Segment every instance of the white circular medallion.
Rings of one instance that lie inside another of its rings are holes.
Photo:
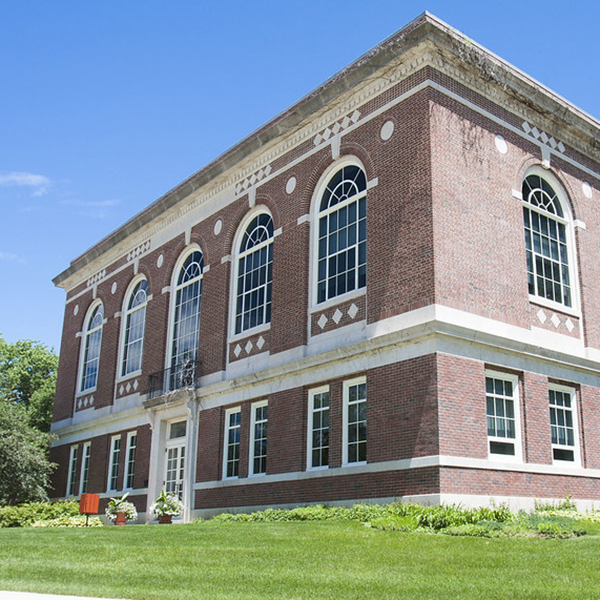
[[[390,120],[383,124],[383,125],[380,132],[380,136],[383,141],[386,141],[390,139],[394,131],[394,122]]]
[[[113,282],[113,283],[111,287],[111,294],[113,294],[113,296],[116,292],[118,287],[117,282]]]
[[[295,190],[297,183],[297,178],[293,176],[288,179],[288,180],[286,184],[286,190],[287,194],[291,194]]]
[[[164,258],[163,254],[160,254],[158,257],[157,262],[157,264],[156,262],[158,268],[161,268],[163,264]]]
[[[219,220],[215,221],[213,231],[215,236],[218,236],[222,230],[223,223],[221,219],[217,219]]]
[[[591,186],[586,182],[585,181],[582,185],[582,189],[584,194],[586,198],[591,199],[593,194]]]
[[[495,145],[497,150],[502,154],[506,154],[508,150],[508,147],[506,142],[502,136],[498,135],[495,138]]]
[[[75,305],[73,311],[73,315],[76,316],[78,314],[79,310],[79,305]]]

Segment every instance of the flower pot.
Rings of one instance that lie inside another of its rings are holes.
[[[127,517],[125,513],[117,512],[114,524],[117,525],[126,525],[127,521]]]
[[[171,524],[172,522],[172,515],[160,515],[159,514],[158,519],[159,524]]]

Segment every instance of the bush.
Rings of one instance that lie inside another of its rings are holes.
[[[64,516],[48,520],[34,522],[31,526],[34,527],[48,528],[65,527],[102,527],[104,526],[100,518],[96,517],[90,517],[86,526],[86,519],[85,515],[78,515],[76,516]]]
[[[79,505],[77,501],[60,501],[55,503],[45,502],[32,502],[32,503],[0,507],[0,527],[21,527],[33,525],[35,523],[53,520],[65,517],[74,517],[79,516]]]
[[[374,528],[386,531],[411,532],[419,530],[423,530],[419,525],[416,518],[407,516],[388,515],[388,516],[379,517],[369,522],[369,525]]]

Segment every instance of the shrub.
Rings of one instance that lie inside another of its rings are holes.
[[[79,515],[79,506],[77,501],[60,501],[55,503],[45,502],[32,502],[32,503],[0,507],[0,527],[21,527],[33,525],[35,523],[42,522],[65,517],[73,517]]]
[[[102,527],[104,526],[99,517],[90,517],[86,526],[86,519],[85,515],[78,515],[76,516],[64,516],[48,520],[34,522],[31,526],[34,527],[48,528],[65,527]]]

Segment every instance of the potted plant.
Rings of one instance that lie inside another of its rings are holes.
[[[180,499],[176,495],[168,494],[163,489],[158,497],[150,508],[151,512],[157,517],[160,524],[172,523],[172,517],[181,515],[183,509],[183,505]]]
[[[121,498],[111,498],[106,508],[105,512],[108,518],[116,525],[125,525],[128,520],[137,520],[138,514],[135,505],[126,499],[129,494],[127,493]]]

